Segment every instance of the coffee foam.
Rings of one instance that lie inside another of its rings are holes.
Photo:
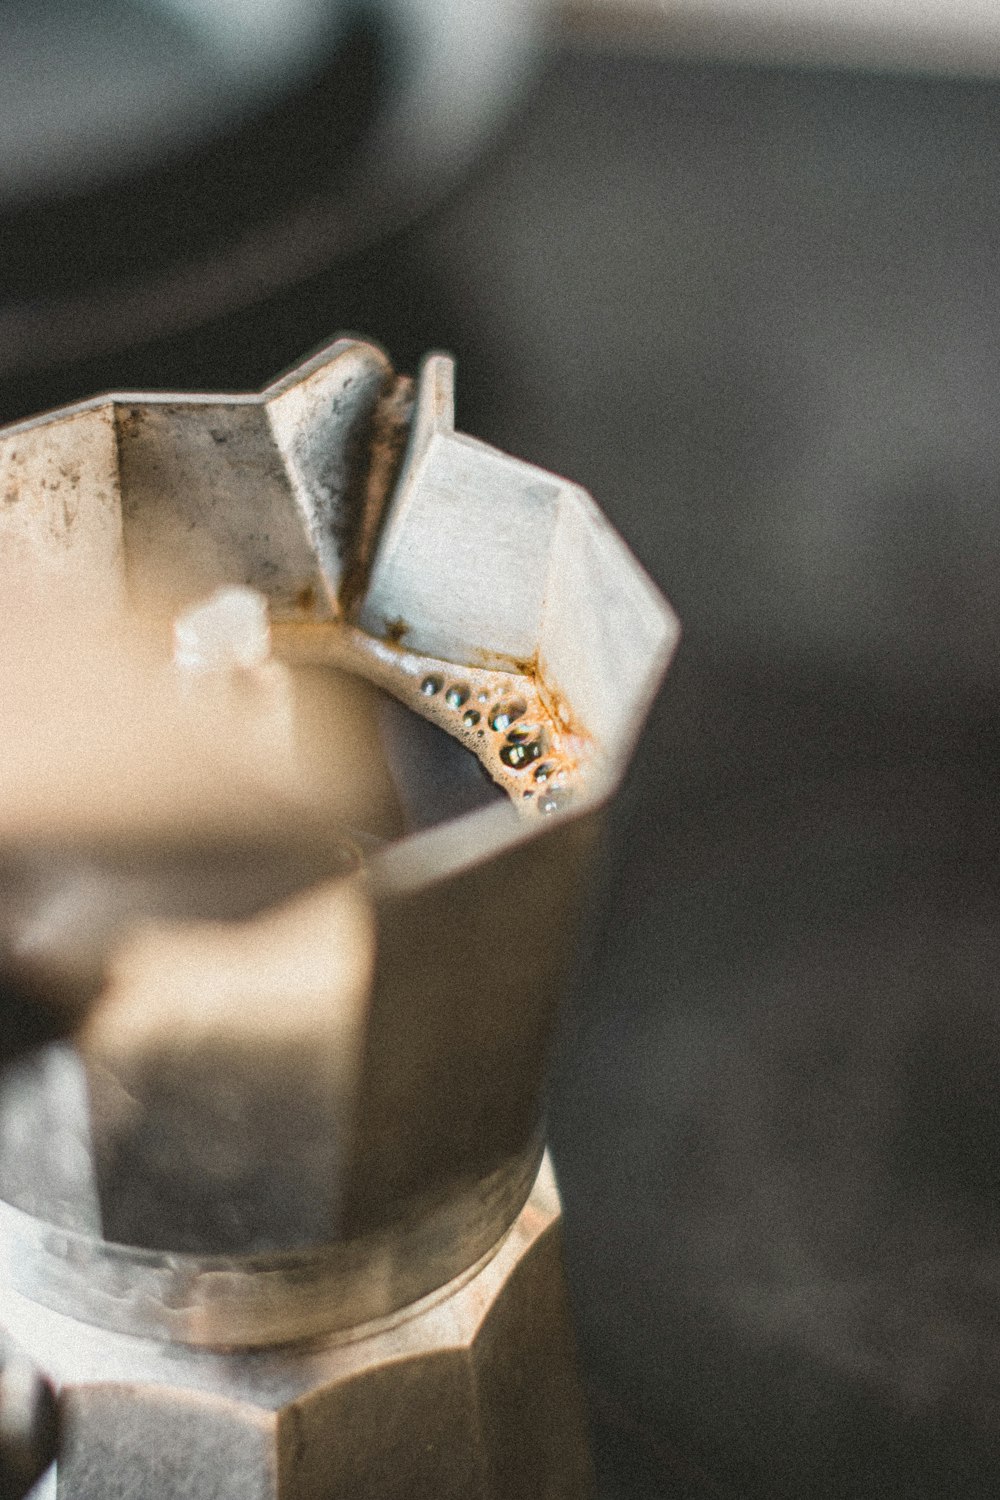
[[[396,643],[376,639],[351,626],[336,623],[308,624],[274,622],[273,639],[276,653],[290,663],[323,662],[366,678],[467,746],[525,816],[549,815],[569,805],[580,794],[595,757],[592,741],[574,723],[565,705],[553,698],[530,672],[464,666],[408,651]]]

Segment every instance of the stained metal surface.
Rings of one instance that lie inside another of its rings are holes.
[[[31,939],[47,959],[50,932],[92,956],[103,983],[72,1048],[45,1051],[0,1082],[0,1246],[4,1313],[62,1392],[63,1441],[55,1478],[60,1496],[132,1494],[175,1500],[197,1486],[242,1496],[448,1494],[504,1500],[583,1493],[591,1471],[570,1355],[555,1234],[560,1205],[549,1167],[538,1169],[545,1057],[575,938],[599,810],[614,789],[678,636],[677,619],[585,494],[454,431],[451,361],[438,354],[423,365],[414,400],[377,348],[345,338],[256,397],[111,397],[0,432],[13,546],[4,563],[6,593],[24,618],[4,657],[12,732],[21,734],[0,823],[15,874],[20,851],[49,853],[55,888],[7,915],[11,955]],[[326,717],[302,711],[300,683],[326,666],[348,665],[460,736],[470,727],[502,767],[510,798],[339,859],[352,840],[342,798],[370,801],[380,768],[373,728],[359,761],[349,690]],[[287,1412],[247,1405],[237,1390],[253,1351],[272,1345],[299,1386]],[[201,870],[212,843],[238,855],[254,834],[277,900],[242,910],[255,857],[231,860],[199,909]],[[335,1398],[313,1343],[332,1338],[365,1367],[331,1386],[347,1414],[334,1430],[314,1417]],[[287,893],[270,867],[268,834],[302,846],[301,881]],[[379,1413],[401,1359],[395,1328],[411,1339],[391,1437]],[[66,515],[54,529],[50,496],[83,490],[82,540]],[[425,1444],[423,1409],[443,1403],[454,1445]],[[521,1265],[524,1235],[548,1241],[539,1288]],[[313,661],[271,659],[304,637],[328,649]],[[75,1370],[70,1352],[89,1324],[91,1365]],[[426,1301],[439,1298],[446,1327],[422,1319]],[[198,1351],[215,1354],[207,1400]],[[142,1379],[143,1358],[162,1361],[169,1374]],[[68,427],[73,464],[53,467]],[[327,869],[313,870],[312,843],[327,849]],[[506,633],[515,619],[521,650],[512,659]],[[111,544],[89,546],[95,519]],[[613,624],[586,623],[613,605]],[[476,1317],[463,1334],[462,1298]]]

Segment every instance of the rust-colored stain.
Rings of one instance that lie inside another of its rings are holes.
[[[119,437],[131,437],[143,426],[145,413],[138,407],[131,407],[115,406],[116,423]]]

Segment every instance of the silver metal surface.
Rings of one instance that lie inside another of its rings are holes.
[[[432,356],[414,393],[374,347],[345,339],[258,397],[111,397],[0,433],[8,595],[32,618],[70,607],[81,638],[69,647],[75,777],[29,753],[17,774],[32,793],[0,806],[0,844],[16,849],[40,818],[60,869],[59,818],[72,818],[74,843],[108,860],[123,847],[151,866],[147,888],[161,890],[164,848],[209,816],[223,846],[253,815],[227,785],[231,739],[245,738],[267,774],[298,775],[293,747],[320,733],[320,760],[350,727],[301,715],[295,675],[342,668],[390,693],[477,752],[511,797],[368,850],[359,868],[322,871],[281,900],[219,920],[198,919],[196,870],[189,901],[106,923],[105,988],[63,1065],[44,1056],[0,1090],[0,1236],[5,1254],[0,1311],[62,1388],[70,1435],[58,1478],[60,1496],[309,1496],[480,1495],[487,1500],[579,1495],[589,1469],[570,1365],[554,1232],[559,1203],[547,1168],[536,1183],[546,1048],[575,941],[601,805],[615,788],[678,635],[674,616],[584,491],[454,432],[451,361]],[[203,800],[169,792],[174,759],[163,696],[207,782]],[[148,633],[158,665],[139,669],[86,640]],[[91,740],[89,695],[123,722]],[[223,748],[195,749],[200,718],[220,718]],[[167,744],[159,759],[127,727],[136,715]],[[81,762],[108,784],[80,808]],[[422,1436],[434,1413],[450,1430],[428,1446]],[[262,1408],[245,1387],[249,1371],[270,1390]],[[159,663],[156,643],[178,639],[184,651]],[[208,663],[191,632],[212,630]],[[253,628],[246,652],[224,634]]]
[[[51,1385],[5,1335],[0,1342],[0,1500],[19,1500],[51,1463],[56,1451],[58,1427],[55,1396]]]
[[[385,1323],[355,1330],[354,1337],[230,1355],[190,1350],[92,1328],[3,1292],[0,1313],[23,1337],[29,1337],[62,1386],[66,1439],[58,1467],[58,1495],[66,1500],[134,1500],[139,1495],[244,1500],[509,1500],[581,1500],[591,1483],[584,1416],[575,1371],[562,1279],[559,1200],[550,1166],[544,1163],[529,1199],[493,1256]]]
[[[264,1347],[340,1332],[389,1316],[429,1295],[490,1253],[504,1236],[526,1200],[538,1170],[539,1145],[502,1168],[368,1235],[283,1255],[234,1257],[169,1254],[94,1238],[53,1226],[0,1201],[0,1264],[4,1285],[32,1302],[112,1331],[194,1347]]]

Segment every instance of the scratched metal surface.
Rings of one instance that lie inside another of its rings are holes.
[[[554,56],[530,109],[447,207],[381,250],[184,339],[46,373],[0,392],[9,416],[106,386],[255,386],[340,326],[380,336],[403,367],[431,345],[459,354],[460,426],[588,485],[680,610],[687,639],[613,820],[587,962],[567,1015],[552,1083],[552,1133],[566,1201],[570,1275],[605,1500],[965,1499],[994,1493],[1000,1446],[1000,1158],[996,800],[1000,398],[999,86],[981,83],[709,66],[582,52]]]

